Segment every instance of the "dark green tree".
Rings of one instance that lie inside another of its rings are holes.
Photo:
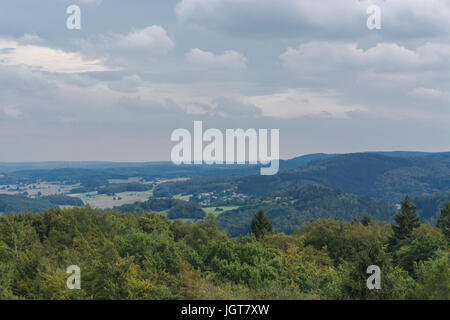
[[[395,252],[402,245],[409,241],[411,238],[412,233],[415,228],[419,227],[420,223],[420,219],[416,211],[416,206],[410,202],[410,198],[407,194],[401,204],[401,212],[397,213],[394,218],[396,224],[393,225],[393,229],[394,233],[390,240],[390,245],[391,251]]]
[[[365,225],[363,226],[368,226],[370,224],[371,220],[371,216],[369,214],[365,214],[362,218],[361,220],[361,224]]]
[[[447,202],[445,207],[441,209],[440,216],[437,222],[437,226],[442,232],[448,241],[449,239],[450,241],[450,201],[448,202]]]
[[[264,212],[261,208],[255,215],[250,225],[249,232],[250,233],[254,234],[257,239],[261,239],[264,235],[271,233],[273,230],[273,226],[271,222],[269,221]]]

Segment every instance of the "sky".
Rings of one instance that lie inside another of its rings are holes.
[[[15,0],[0,2],[0,162],[47,161],[167,161],[174,143],[169,140],[174,129],[183,128],[193,131],[194,120],[202,120],[204,128],[233,129],[280,129],[280,156],[284,159],[311,153],[336,153],[401,150],[432,151],[450,151],[450,1],[444,0],[129,0]],[[78,5],[81,11],[81,29],[68,30],[66,22],[70,15],[66,11],[70,5]],[[381,29],[369,30],[367,8],[376,4],[381,10]]]

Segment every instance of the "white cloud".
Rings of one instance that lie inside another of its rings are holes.
[[[79,52],[67,52],[50,48],[44,46],[32,45],[24,45],[19,43],[18,41],[6,39],[0,39],[0,64],[7,65],[25,65],[35,69],[49,72],[66,73],[95,72],[93,71],[109,71],[111,69],[103,65],[101,60],[97,59],[93,60],[84,59]]]
[[[20,118],[23,114],[23,112],[16,107],[14,106],[5,106],[3,109],[4,114],[9,117],[12,118],[16,119]]]
[[[248,59],[242,54],[232,50],[228,50],[221,54],[215,54],[211,52],[205,51],[196,48],[191,50],[186,54],[186,58],[188,62],[202,66],[211,67],[229,68],[236,69],[244,69],[247,67],[247,63]]]
[[[0,38],[0,64],[7,65],[25,65],[37,70],[50,72],[65,73],[97,72],[118,70],[118,67],[111,67],[106,65],[124,65],[135,60],[137,55],[148,54],[165,54],[174,47],[175,43],[167,34],[162,27],[154,25],[141,29],[134,30],[128,34],[119,34],[101,35],[94,38],[76,41],[74,44],[82,48],[79,52],[68,52],[63,50],[50,48],[43,45],[43,39],[36,35],[26,34],[22,37],[18,39],[14,39]],[[128,54],[134,55],[133,59],[129,59]]]
[[[105,59],[105,64],[112,66],[117,66],[118,68],[131,69],[135,72],[141,71],[146,68],[153,68],[160,65],[161,59],[164,56],[175,47],[175,42],[161,26],[155,25],[139,29],[134,29],[130,32],[126,34],[117,33],[96,35],[78,40],[72,41],[73,46],[78,47],[83,56],[93,59]]]
[[[349,105],[339,102],[343,98],[340,94],[333,90],[317,90],[301,88],[297,89],[289,89],[281,92],[268,95],[254,96],[247,98],[248,102],[261,109],[264,116],[285,119],[289,119],[298,117],[311,116],[345,118],[348,112],[359,111],[365,110],[363,107]]]
[[[117,41],[117,45],[127,50],[143,50],[157,52],[162,53],[166,53],[173,48],[175,44],[173,40],[168,36],[164,28],[160,26],[154,25],[142,29],[138,29],[134,30],[127,35],[116,35],[112,36],[112,41]]]

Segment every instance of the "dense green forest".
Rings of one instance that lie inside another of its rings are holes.
[[[35,212],[46,210],[52,207],[58,207],[59,205],[82,206],[84,205],[83,201],[79,198],[62,195],[55,195],[32,198],[22,195],[12,195],[0,194],[0,213],[17,213],[30,211]]]
[[[195,203],[185,201],[176,199],[171,199],[160,198],[142,202],[137,202],[133,204],[129,204],[123,205],[119,207],[115,207],[114,210],[121,212],[135,213],[140,214],[144,213],[148,211],[161,212],[167,211],[167,217],[170,219],[202,219],[205,217],[205,213],[202,209],[202,207]]]
[[[33,199],[26,196],[20,195],[10,195],[0,194],[0,212],[4,213],[19,212],[25,212],[29,211],[36,212],[42,211],[51,208],[52,204],[49,200],[45,199]]]
[[[393,225],[371,220],[369,216],[350,222],[341,223],[331,218],[308,221],[299,230],[289,235],[272,232],[271,222],[262,211],[255,215],[248,236],[233,238],[221,231],[215,217],[211,214],[191,226],[178,220],[172,221],[159,214],[148,212],[141,215],[111,211],[103,212],[88,207],[68,209],[53,209],[39,213],[24,213],[0,217],[0,299],[449,299],[449,278],[450,202],[442,209],[436,227],[419,220],[414,206],[407,197],[403,202],[401,211],[395,215]],[[382,273],[380,290],[369,290],[366,285],[368,265],[379,265]],[[70,290],[66,288],[67,268],[72,265],[81,267],[81,290]]]
[[[333,189],[318,185],[308,185],[303,187],[296,187],[276,192],[264,198],[259,202],[254,204],[242,206],[240,208],[223,213],[219,215],[218,219],[220,227],[234,236],[246,234],[254,214],[259,208],[263,207],[267,215],[272,222],[276,231],[281,232],[290,233],[307,221],[314,220],[320,218],[333,218],[340,222],[349,221],[355,218],[360,220],[365,214],[369,214],[374,219],[386,222],[392,222],[396,208],[386,202],[372,199],[365,196],[359,196],[345,193],[337,189]],[[276,199],[276,201],[271,201],[271,199]]]
[[[239,192],[251,194],[264,194],[294,186],[299,186],[313,183],[340,189],[344,192],[363,195],[396,203],[400,202],[404,194],[419,195],[425,193],[430,193],[450,191],[450,157],[444,154],[437,158],[429,156],[425,157],[393,157],[376,154],[346,154],[318,161],[313,161],[306,167],[281,171],[275,176],[267,176],[249,175],[239,179],[238,188]]]
[[[49,200],[48,201],[54,206],[62,205],[71,206],[82,206],[84,205],[83,201],[79,198],[60,194],[55,194],[57,195],[53,195],[43,196],[37,199]]]
[[[450,201],[450,191],[446,192],[443,192],[431,194],[425,194],[418,196],[412,198],[412,202],[416,204],[418,211],[420,217],[434,223],[436,222],[440,214],[440,209],[445,206],[446,203]]]
[[[114,184],[108,184],[97,189],[99,195],[100,194],[113,195],[117,193],[126,192],[140,192],[150,190],[154,187],[150,184],[132,183],[116,183]]]

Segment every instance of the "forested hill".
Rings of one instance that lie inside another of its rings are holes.
[[[447,202],[450,202],[450,191],[447,192],[442,192],[431,194],[424,194],[413,198],[412,201],[417,207],[418,213],[421,218],[429,221],[435,224],[440,214],[440,209],[444,207]]]
[[[379,199],[383,199],[397,204],[405,194],[416,195],[439,192],[450,191],[450,154],[441,154],[410,157],[396,157],[370,153],[361,153],[359,154],[348,154],[311,162],[307,167],[281,170],[276,176],[247,175],[238,179],[237,183],[239,192],[251,195],[262,195],[287,188],[309,184],[319,184],[333,188],[339,188],[345,192],[368,196]]]
[[[35,198],[30,198],[26,196],[20,195],[12,195],[0,194],[0,214],[4,213],[6,214],[10,213],[31,212],[37,212],[46,210],[52,207],[59,207],[60,205],[77,206],[82,206],[84,205],[83,201],[79,198],[75,197],[71,197],[64,195],[56,195],[46,196]]]
[[[359,196],[345,193],[336,189],[333,189],[318,185],[307,185],[309,186],[297,187],[276,192],[268,196],[267,199],[277,199],[274,201],[263,201],[259,204],[250,205],[241,207],[239,209],[228,211],[219,215],[218,219],[221,229],[225,230],[233,236],[246,235],[255,212],[262,207],[271,221],[272,221],[276,231],[281,232],[290,233],[297,228],[302,226],[305,222],[315,220],[321,218],[333,218],[341,222],[356,219],[360,220],[366,213],[374,219],[388,222],[392,221],[394,215],[396,211],[394,206],[386,202],[378,200],[372,199],[366,196]]]

